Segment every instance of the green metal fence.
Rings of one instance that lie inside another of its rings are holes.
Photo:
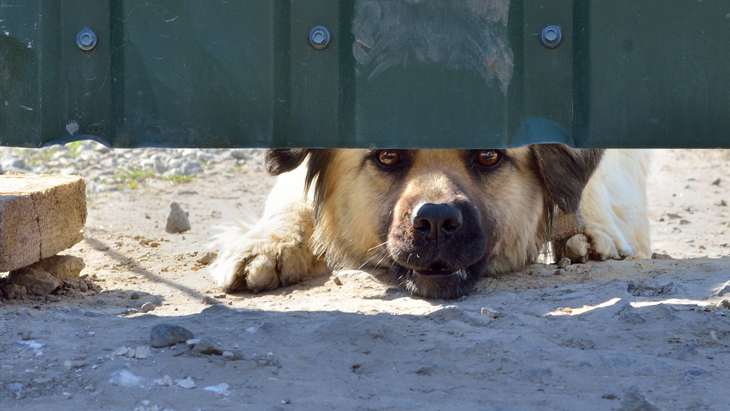
[[[730,147],[730,1],[646,0],[581,1],[551,0],[227,0],[96,0],[0,0],[0,146],[33,146],[93,138],[115,147],[158,146],[183,147],[505,147],[542,142],[562,142],[578,147]]]

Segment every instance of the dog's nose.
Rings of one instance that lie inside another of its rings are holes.
[[[461,227],[463,222],[462,215],[459,209],[451,205],[445,204],[438,204],[426,203],[419,206],[414,212],[412,216],[412,226],[418,232],[431,238],[435,238],[448,234],[452,234]]]

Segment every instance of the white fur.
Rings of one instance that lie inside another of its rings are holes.
[[[646,183],[651,157],[651,150],[606,150],[605,156],[584,190],[580,205],[585,224],[584,237],[577,236],[570,239],[568,246],[587,250],[600,260],[626,258],[649,258],[651,254],[650,231],[646,192]]]

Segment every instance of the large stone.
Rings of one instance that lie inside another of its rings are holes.
[[[194,334],[190,331],[183,327],[167,324],[157,324],[151,330],[150,337],[152,346],[158,348],[174,345],[194,338]]]
[[[83,239],[83,229],[87,216],[84,178],[77,176],[47,175],[34,176],[28,175],[1,175],[0,180],[0,271],[12,271],[32,264],[44,258],[50,257],[74,245]]]
[[[11,272],[8,278],[7,285],[13,285],[24,286],[28,294],[41,296],[45,296],[53,292],[63,285],[63,282],[59,279],[44,271],[26,267]]]
[[[57,278],[62,279],[69,279],[78,280],[80,276],[80,272],[85,268],[85,264],[83,258],[67,255],[57,255],[47,258],[45,258],[29,266],[29,268],[45,271]]]
[[[188,217],[181,207],[179,203],[173,200],[170,205],[171,210],[167,220],[166,231],[169,233],[178,233],[186,231],[191,229],[191,226],[189,222]]]

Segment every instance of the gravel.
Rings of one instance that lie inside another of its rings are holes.
[[[120,191],[133,190],[138,186],[155,179],[164,179],[172,183],[189,181],[190,179],[235,170],[250,161],[260,162],[264,151],[260,149],[177,149],[150,148],[118,149],[113,150],[93,141],[87,140],[38,149],[0,147],[0,173],[81,175],[85,177],[88,195],[98,192]]]

